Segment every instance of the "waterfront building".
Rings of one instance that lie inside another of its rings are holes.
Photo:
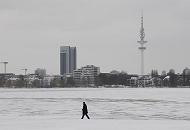
[[[78,85],[82,84],[85,85],[83,84],[94,86],[96,81],[97,76],[100,74],[100,68],[93,65],[88,65],[83,67],[82,67],[79,69],[73,71],[73,78],[76,84],[80,84]]]

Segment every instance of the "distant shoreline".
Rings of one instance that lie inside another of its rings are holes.
[[[90,87],[74,87],[76,86],[70,87],[0,87],[1,90],[2,88],[9,89],[23,89],[21,88],[26,89],[43,89],[43,88],[47,89],[51,89],[55,88],[56,89],[71,88],[190,88],[190,86],[185,86],[171,87],[138,87],[124,86],[114,87],[111,85],[109,86],[104,86]]]

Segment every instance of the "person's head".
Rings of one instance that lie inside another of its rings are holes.
[[[83,102],[83,106],[85,103],[86,102]]]

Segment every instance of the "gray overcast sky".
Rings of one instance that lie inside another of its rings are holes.
[[[59,47],[62,45],[69,45],[77,47],[78,63],[78,68],[88,64],[92,64],[100,67],[102,72],[108,72],[112,70],[123,70],[129,73],[140,73],[140,53],[138,49],[139,44],[135,41],[139,40],[140,18],[142,8],[144,13],[144,24],[146,36],[145,39],[148,40],[147,49],[145,52],[145,72],[148,73],[153,69],[158,69],[159,73],[163,70],[167,71],[172,68],[176,70],[176,72],[180,72],[186,67],[190,67],[190,61],[188,56],[190,56],[190,45],[189,41],[190,33],[190,0],[0,0],[0,61],[8,61],[7,71],[19,74],[24,73],[21,69],[24,68],[28,68],[30,74],[37,68],[45,68],[49,74],[59,74]],[[0,68],[0,72],[3,72],[3,66],[1,63]]]

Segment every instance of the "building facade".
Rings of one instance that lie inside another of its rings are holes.
[[[35,71],[35,74],[41,77],[42,78],[46,76],[46,69],[37,68]]]
[[[77,64],[77,60],[76,47],[65,46],[61,46],[60,49],[60,75],[72,74],[73,72],[74,69],[75,71]]]
[[[73,71],[73,78],[76,84],[81,85],[90,85],[94,86],[96,81],[97,76],[100,74],[100,68],[93,65],[89,65],[85,66],[79,69]]]

